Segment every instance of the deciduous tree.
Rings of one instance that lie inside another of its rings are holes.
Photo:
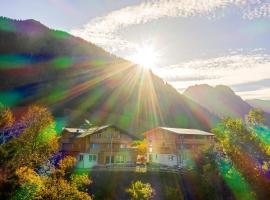
[[[0,102],[0,129],[3,128],[12,126],[13,122],[14,124],[14,119],[13,114],[10,109],[5,106]]]
[[[259,109],[251,109],[246,117],[246,120],[248,124],[255,125],[263,124],[265,121],[264,114],[263,110]]]
[[[154,190],[149,183],[143,183],[140,181],[135,181],[137,182],[132,182],[131,185],[126,191],[130,194],[131,200],[147,200],[151,199],[154,195]]]

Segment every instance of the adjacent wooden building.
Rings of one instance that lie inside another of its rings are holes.
[[[131,146],[135,138],[133,135],[113,125],[106,125],[104,126],[95,127],[88,129],[66,128],[63,131],[61,139],[61,150],[77,157],[77,167],[82,168],[90,168],[97,165],[116,164],[135,164],[137,157],[137,149]]]
[[[144,133],[147,143],[147,162],[152,163],[169,166],[184,166],[190,155],[198,154],[202,149],[203,147],[208,146],[214,143],[214,135],[211,133],[199,130],[193,129],[172,128],[164,127],[158,127],[148,131]]]

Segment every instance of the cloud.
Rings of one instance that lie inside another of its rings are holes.
[[[270,80],[269,78],[267,79],[263,79],[263,80],[248,82],[240,84],[234,85],[233,84],[233,89],[238,92],[250,91],[259,90],[265,88],[270,88]]]
[[[101,46],[110,51],[113,51],[112,48],[116,48],[115,44],[119,44],[119,48],[134,48],[136,45],[124,39],[122,39],[116,34],[119,30],[127,27],[133,25],[143,24],[162,18],[169,17],[167,18],[178,17],[207,16],[209,18],[216,18],[216,13],[219,9],[223,9],[229,6],[242,6],[246,4],[249,0],[179,0],[160,0],[158,1],[146,1],[138,5],[126,7],[115,11],[111,12],[104,16],[95,18],[81,28],[71,30],[71,33],[78,36],[90,41]]]
[[[238,94],[236,95],[240,95],[243,99],[258,99],[269,100],[270,98],[270,88],[263,88],[263,89],[251,91],[239,92],[235,92]]]
[[[123,8],[109,13],[103,16],[92,19],[89,23],[85,24],[83,27],[71,30],[72,34],[79,36],[101,46],[107,50],[113,53],[132,51],[137,49],[138,45],[120,36],[120,32],[133,25],[145,24],[162,18],[189,17],[197,16],[206,17],[209,19],[216,19],[225,15],[227,9],[235,8],[231,11],[236,12],[237,16],[246,20],[251,20],[259,18],[270,18],[270,4],[261,0],[162,0],[152,1],[145,1],[137,5]],[[191,85],[198,84],[207,83],[211,85],[224,84],[232,87],[236,85],[244,84],[250,82],[258,82],[264,79],[268,79],[270,72],[270,55],[264,54],[262,49],[254,49],[250,54],[240,51],[231,52],[229,55],[203,60],[195,60],[167,67],[154,69],[156,73],[181,91],[185,88]],[[244,96],[255,94],[253,95],[264,96],[252,90],[250,91],[241,91]],[[265,95],[270,99],[270,93]]]
[[[225,9],[235,7],[239,10],[235,11],[245,19],[251,20],[257,18],[265,17],[270,17],[270,4],[261,0],[156,0],[158,1],[150,0],[148,1],[144,1],[137,5],[125,7],[111,12],[103,16],[94,18],[82,27],[71,30],[71,34],[81,37],[98,45],[113,53],[125,50],[125,49],[132,50],[136,49],[137,45],[120,37],[117,33],[120,30],[132,25],[144,24],[156,20],[163,18],[188,17],[199,16],[203,16],[211,19],[215,19],[226,14]]]
[[[255,90],[259,88],[261,89],[270,84],[269,76],[270,72],[270,54],[253,54],[249,55],[243,54],[238,54],[236,55],[230,55],[214,58],[202,60],[197,60],[186,62],[171,66],[162,68],[157,68],[153,71],[162,78],[170,83],[181,92],[190,85],[203,84],[217,85],[221,84],[231,86],[232,88],[252,82],[257,82],[257,87],[253,89]],[[249,91],[245,91],[248,93],[243,93],[246,97],[249,92],[253,92],[253,90]],[[241,91],[248,89],[248,87],[242,87]],[[264,95],[270,99],[270,93]],[[267,79],[269,82],[268,84]]]
[[[261,3],[261,1],[257,1],[260,2],[254,6],[251,6],[246,9],[243,13],[243,18],[248,19],[265,18],[270,18],[270,2],[265,2]]]

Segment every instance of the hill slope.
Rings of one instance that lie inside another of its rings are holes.
[[[201,105],[205,107],[208,111],[217,115],[220,117],[230,116],[233,117],[239,117],[243,118],[249,111],[252,107],[233,92],[229,87],[221,85],[214,87],[212,87],[208,85],[196,85],[188,88],[183,94],[196,102]]]
[[[252,99],[248,100],[245,101],[251,106],[255,108],[258,108],[264,111],[265,112],[270,113],[270,101],[268,100]]]
[[[49,106],[55,115],[66,122],[70,126],[81,124],[85,117],[96,124],[113,123],[123,128],[138,132],[157,126],[185,127],[209,130],[218,118],[191,100],[180,94],[176,90],[149,71],[141,68],[126,60],[119,58],[88,42],[61,31],[51,30],[38,22],[33,20],[18,21],[0,17],[0,76],[1,82],[0,91],[0,100],[15,108],[33,103],[40,103]]]

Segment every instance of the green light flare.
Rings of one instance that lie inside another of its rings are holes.
[[[236,168],[231,165],[226,161],[224,160],[220,160],[218,163],[219,170],[226,183],[234,195],[237,200],[254,200],[256,199],[249,185],[243,176],[238,172]]]
[[[7,31],[15,31],[16,29],[15,25],[14,24],[9,22],[9,20],[4,18],[0,18],[0,30]]]
[[[7,106],[7,107],[11,107],[15,105],[20,101],[21,97],[20,93],[19,92],[11,91],[2,91],[4,92],[0,92],[0,102]]]
[[[14,69],[19,68],[31,63],[29,58],[27,58],[22,55],[7,54],[5,55],[0,55],[0,69]]]
[[[65,69],[71,67],[73,63],[73,61],[71,57],[63,56],[64,57],[59,57],[55,58],[50,62],[51,66],[57,69]]]

